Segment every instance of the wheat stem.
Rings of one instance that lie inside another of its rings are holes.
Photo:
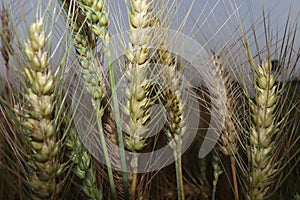
[[[183,199],[185,199],[185,194],[184,189],[182,169],[182,161],[181,156],[179,156],[180,151],[176,150],[174,152],[174,157],[177,158],[178,158],[175,162],[176,177],[177,189],[178,196],[178,200]],[[178,148],[179,147],[175,148],[178,149]]]
[[[232,156],[230,156],[230,158],[231,168],[233,181],[234,189],[235,200],[239,200],[238,182],[237,181],[236,168],[235,164],[236,162],[234,157]]]
[[[124,195],[125,199],[129,199],[129,194],[128,177],[126,171],[126,165],[125,154],[123,137],[122,133],[121,120],[120,116],[119,109],[118,99],[115,87],[114,71],[113,70],[112,62],[110,61],[109,69],[109,73],[110,85],[112,91],[112,96],[115,118],[117,125],[118,142],[120,151],[121,159],[122,178],[124,189]]]

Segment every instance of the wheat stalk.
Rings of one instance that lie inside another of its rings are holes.
[[[113,101],[114,105],[113,106],[115,110],[119,110],[116,102],[117,98],[115,93],[113,77],[111,55],[109,47],[109,33],[107,30],[109,20],[108,19],[108,13],[106,9],[105,1],[100,1],[79,1],[79,5],[86,17],[89,25],[90,30],[103,42],[104,53],[108,58],[109,62],[110,78],[110,85],[113,92]],[[124,151],[122,136],[122,132],[120,129],[120,124],[117,125],[118,129],[113,130],[114,124],[111,114],[106,116],[109,116],[111,120],[106,120],[111,122],[110,124],[108,123],[104,124],[104,132],[114,144],[117,144],[117,138],[120,147],[121,163],[123,181],[125,196],[128,196],[127,191],[127,176],[125,172],[126,170]],[[110,183],[113,193],[117,193],[115,191],[114,181],[112,178],[112,172],[109,168],[110,168],[110,163],[108,166]],[[115,174],[115,179],[120,186],[120,175],[117,171]],[[119,114],[115,113],[118,122],[121,120],[118,120]],[[118,156],[114,156],[115,159],[118,159]],[[118,136],[116,134],[115,130],[117,130]],[[109,128],[110,132],[106,131]],[[108,159],[107,157],[107,162],[109,162]]]
[[[109,32],[107,31],[108,23],[108,14],[106,9],[105,1],[79,1],[79,6],[86,18],[79,17],[80,24],[75,25],[75,33],[78,32],[77,27],[81,27],[80,33],[77,33],[77,35],[81,35],[84,39],[83,45],[79,44],[81,43],[80,38],[79,40],[75,37],[79,46],[75,47],[80,51],[80,49],[85,48],[86,42],[88,39],[90,41],[92,37],[89,37],[91,33],[94,33],[96,39],[101,39],[103,46],[104,53],[107,57],[109,62],[110,88],[113,91],[112,98],[114,110],[114,115],[116,119],[115,121],[112,115],[110,106],[108,103],[108,98],[103,97],[107,95],[103,95],[101,102],[104,106],[105,103],[107,108],[103,109],[96,108],[100,106],[94,103],[94,105],[98,114],[98,123],[98,128],[103,130],[104,133],[113,144],[119,145],[121,160],[122,178],[120,179],[120,175],[119,171],[115,173],[115,179],[120,192],[124,192],[125,197],[129,196],[128,192],[126,166],[125,158],[124,153],[124,147],[120,122],[120,117],[117,111],[119,110],[118,105],[118,100],[115,91],[114,75],[113,71],[110,51],[109,46]],[[112,192],[115,196],[115,189],[113,177],[107,153],[104,152],[105,158],[108,168],[108,174]],[[119,157],[116,152],[112,157],[116,161],[115,165],[119,165]],[[95,76],[92,70],[87,70],[85,74],[90,74],[91,76]],[[102,81],[106,80],[101,73],[100,78],[98,73],[98,78]],[[98,90],[105,91],[104,82]],[[119,180],[123,181],[124,190],[121,189],[121,184]],[[106,145],[102,136],[102,144],[106,149],[105,145]],[[84,77],[87,83],[89,80],[89,78]],[[93,84],[95,88],[94,89],[98,88],[97,84]],[[101,117],[105,114],[104,118]],[[114,124],[116,120],[117,124]],[[98,66],[101,68],[103,66]],[[97,101],[100,102],[100,99]],[[88,23],[88,27],[86,26]]]

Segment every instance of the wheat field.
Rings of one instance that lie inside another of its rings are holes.
[[[0,11],[0,76],[0,199],[129,199],[227,200],[300,199],[300,69],[299,18],[300,8],[295,8],[296,3],[290,2],[290,9],[280,16],[263,6],[259,15],[253,11],[256,7],[248,2],[249,13],[243,17],[235,0],[211,2],[191,0],[189,4],[182,0],[48,0],[12,1],[2,0]],[[280,20],[284,21],[282,26],[275,23]],[[218,13],[218,9],[224,10],[225,15]]]

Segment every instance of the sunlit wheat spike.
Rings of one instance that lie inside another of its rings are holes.
[[[274,143],[271,138],[278,132],[277,128],[277,124],[274,118],[274,113],[278,96],[275,83],[275,77],[271,72],[272,66],[269,58],[267,58],[262,64],[257,66],[255,70],[257,79],[255,83],[256,96],[251,109],[253,114],[253,122],[251,126],[250,143],[251,154],[250,185],[250,199],[264,199],[268,191],[270,184],[272,181],[272,176],[275,172],[274,164],[271,159],[272,158]]]
[[[151,34],[150,21],[152,17],[151,6],[153,6],[154,1],[140,0],[131,0],[126,2],[128,9],[130,30],[129,35],[130,41],[130,45],[126,53],[126,58],[128,61],[126,67],[125,75],[128,81],[128,85],[125,89],[126,104],[123,108],[124,112],[129,116],[128,129],[130,135],[125,137],[125,143],[127,148],[133,152],[137,152],[143,149],[146,146],[145,139],[142,138],[146,131],[146,126],[149,121],[150,116],[149,111],[150,107],[153,103],[151,99],[147,97],[148,90],[150,83],[147,77],[147,70],[150,66],[149,53],[149,49]],[[138,154],[134,154],[130,164],[133,170],[133,173],[131,179],[131,199],[139,198],[137,192],[138,176],[137,172],[138,166]]]
[[[90,30],[99,38],[104,42],[108,42],[108,34],[109,34],[106,29],[107,29],[109,21],[108,16],[108,14],[106,6],[106,2],[103,0],[94,0],[88,1],[84,0],[81,0],[77,1],[88,22]]]
[[[145,133],[146,129],[145,126],[149,119],[149,114],[148,110],[151,105],[150,101],[147,97],[147,90],[149,83],[146,76],[146,71],[149,66],[149,62],[148,58],[149,52],[148,46],[150,42],[150,35],[149,26],[149,22],[151,15],[149,9],[152,3],[153,2],[147,2],[147,0],[140,1],[136,1],[132,0],[127,3],[131,11],[130,15],[130,27],[131,29],[129,35],[131,43],[126,56],[128,63],[126,67],[126,78],[128,79],[129,85],[126,89],[126,93],[127,103],[125,113],[128,113],[130,116],[130,124],[129,128],[131,135],[126,140],[126,147],[133,151],[138,151],[142,149],[145,145],[144,140],[140,137]]]
[[[28,88],[24,88],[26,92],[25,96],[27,104],[23,105],[24,109],[24,115],[20,116],[20,121],[25,126],[22,132],[26,145],[26,150],[28,155],[27,162],[29,169],[29,188],[31,191],[31,198],[35,199],[54,198],[58,196],[62,186],[58,178],[64,169],[64,165],[60,163],[59,157],[60,149],[60,142],[57,134],[56,125],[53,117],[55,104],[55,100],[54,89],[56,78],[52,73],[49,64],[48,53],[44,49],[47,43],[47,39],[46,34],[43,30],[43,19],[40,18],[30,25],[29,32],[29,38],[25,45],[25,52],[28,67],[24,68],[24,74],[28,84]]]

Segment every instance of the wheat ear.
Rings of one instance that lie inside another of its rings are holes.
[[[10,47],[11,37],[9,25],[9,15],[7,9],[3,8],[2,7],[1,14],[1,22],[2,26],[1,35],[1,39],[2,43],[1,52],[4,59],[6,68],[8,69],[9,55],[10,51],[9,49]]]
[[[274,116],[276,105],[278,98],[277,89],[275,83],[275,76],[271,72],[272,67],[269,57],[264,62],[255,69],[256,75],[255,85],[256,95],[255,99],[251,107],[252,111],[253,118],[251,126],[250,139],[250,146],[251,154],[249,155],[251,159],[250,180],[250,199],[265,199],[271,183],[272,179],[272,175],[274,175],[275,171],[274,167],[275,163],[272,163],[271,157],[272,158],[274,143],[272,140],[277,131],[277,125]]]
[[[91,156],[84,147],[82,143],[78,137],[76,132],[72,129],[69,132],[69,136],[67,140],[66,146],[71,150],[70,157],[74,164],[74,172],[78,178],[79,177],[83,182],[82,183],[82,189],[85,194],[88,198],[98,200],[102,199],[102,194],[101,190],[99,190],[97,186],[96,175],[96,171],[95,166],[91,158]]]
[[[9,69],[9,61],[10,55],[12,52],[11,37],[11,33],[9,23],[9,15],[8,10],[4,8],[4,6],[2,6],[1,15],[1,22],[2,26],[1,33],[0,31],[2,45],[1,50],[2,56],[4,60],[6,69],[5,80],[6,78],[6,83],[7,85],[5,86],[6,94],[9,95],[10,104],[13,105],[13,98],[11,92],[12,91],[9,91],[10,84]]]
[[[119,110],[118,101],[115,91],[114,74],[113,70],[110,50],[109,45],[110,38],[107,29],[109,21],[108,16],[108,12],[105,3],[105,1],[101,0],[97,0],[93,1],[79,1],[80,6],[83,12],[87,18],[88,23],[91,30],[98,38],[100,38],[104,46],[104,53],[107,57],[109,62],[110,86],[110,87],[113,92],[112,97],[113,105],[115,112],[115,116],[117,124],[117,137],[113,135],[113,137],[118,139],[118,144],[120,149],[121,161],[122,175],[124,188],[125,196],[129,195],[127,191],[127,174],[125,173],[126,169],[126,164],[124,151],[124,147],[120,119],[118,111]],[[112,134],[110,132],[110,137]]]
[[[96,111],[100,121],[102,116],[101,116],[104,111],[101,105],[102,100],[106,94],[106,89],[104,83],[104,78],[101,71],[101,68],[97,68],[98,62],[94,57],[93,50],[95,46],[95,41],[94,41],[85,21],[84,17],[78,8],[77,4],[71,4],[75,2],[63,1],[65,2],[60,2],[67,12],[72,10],[73,6],[74,6],[76,13],[75,17],[72,12],[69,17],[70,21],[71,30],[73,34],[74,41],[74,45],[78,55],[77,58],[80,64],[81,68],[82,76],[85,81],[85,87],[89,93],[93,96],[92,102]],[[67,141],[67,145],[71,152],[70,158],[75,165],[75,173],[82,181],[82,189],[87,197],[94,199],[102,199],[102,191],[98,188],[96,178],[97,180],[97,173],[94,160],[93,160],[91,155],[87,152],[77,134],[74,130],[70,130],[70,135]],[[99,127],[101,132],[102,128],[103,127]]]
[[[128,81],[128,86],[125,90],[127,101],[126,106],[124,106],[124,111],[130,118],[128,130],[129,130],[130,136],[125,136],[125,141],[127,148],[134,152],[135,152],[130,164],[133,170],[131,186],[131,199],[136,199],[136,190],[138,178],[137,170],[138,168],[138,151],[142,150],[146,144],[145,143],[145,139],[141,138],[146,131],[146,126],[150,118],[149,111],[152,101],[151,99],[147,97],[148,89],[150,85],[146,75],[146,71],[149,66],[150,59],[148,59],[151,34],[150,21],[152,13],[150,9],[154,1],[140,0],[131,0],[127,2],[129,12],[130,34],[129,32],[130,46],[126,55],[128,62],[126,69],[125,75]]]
[[[223,59],[219,56],[217,56],[213,53],[211,57],[211,63],[213,68],[215,69],[222,79],[224,84],[226,94],[225,99],[227,112],[225,118],[225,122],[222,131],[221,140],[221,144],[220,149],[225,156],[229,156],[231,164],[232,175],[234,187],[235,199],[237,200],[239,199],[238,190],[238,185],[236,176],[235,157],[238,151],[238,139],[239,127],[235,119],[243,116],[236,116],[236,112],[235,108],[237,103],[239,103],[238,99],[241,95],[236,93],[239,91],[233,81],[229,74],[224,67],[223,63]]]
[[[114,197],[112,198],[116,199],[116,193],[115,188],[112,171],[104,136],[104,132],[102,122],[102,117],[104,113],[104,108],[102,102],[106,95],[105,80],[102,70],[103,70],[101,65],[94,56],[95,56],[91,47],[88,36],[83,30],[79,30],[81,26],[82,28],[82,24],[74,24],[73,29],[75,36],[74,35],[75,41],[75,47],[77,51],[78,55],[78,59],[82,68],[82,74],[85,81],[85,86],[88,92],[93,95],[92,103],[96,112],[96,113],[101,144],[103,149],[105,160],[107,166],[110,184],[110,188]]]
[[[184,102],[182,96],[182,89],[180,83],[180,70],[178,73],[177,64],[177,57],[174,57],[171,52],[167,51],[168,47],[170,48],[167,44],[165,38],[161,41],[160,48],[158,51],[159,57],[159,62],[164,65],[163,73],[164,83],[164,90],[166,105],[165,105],[167,112],[167,117],[169,125],[168,129],[166,132],[167,137],[171,140],[174,139],[170,144],[173,149],[174,155],[176,159],[175,166],[176,168],[177,186],[178,199],[185,199],[183,179],[182,168],[182,160],[181,156],[182,142],[182,138],[185,133],[186,125],[184,117]],[[159,23],[156,24],[160,27]]]
[[[29,183],[33,199],[57,198],[62,185],[60,183],[57,177],[62,173],[64,166],[59,162],[60,142],[57,134],[56,125],[53,118],[55,102],[54,90],[55,80],[55,76],[52,75],[47,52],[43,52],[43,48],[45,47],[47,40],[46,33],[42,31],[43,23],[43,19],[39,19],[32,23],[29,30],[29,40],[25,45],[25,54],[27,58],[28,67],[23,70],[28,83],[28,88],[25,88],[26,92],[25,97],[28,103],[25,110],[26,114],[21,121],[26,128],[24,130],[23,135],[28,148],[27,150],[28,158],[27,163],[30,168],[29,173]]]

